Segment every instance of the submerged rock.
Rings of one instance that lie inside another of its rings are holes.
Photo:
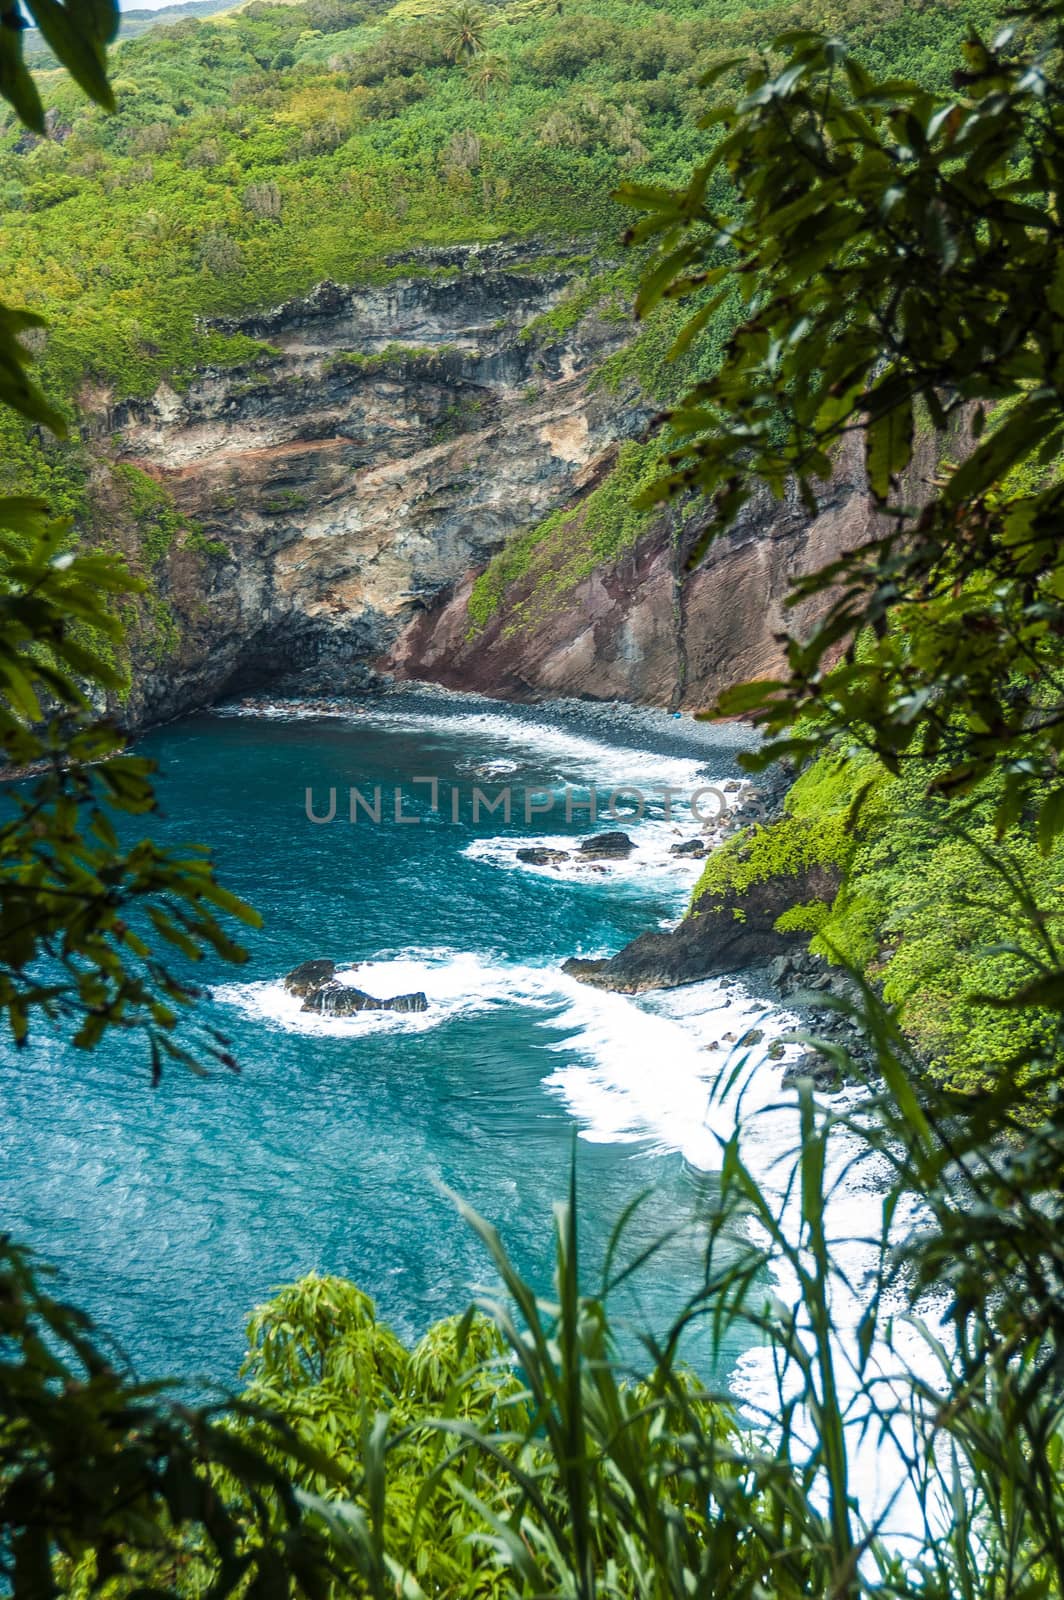
[[[580,855],[586,860],[611,859],[626,859],[636,847],[628,835],[620,831],[614,831],[597,835],[582,841],[579,847]]]
[[[330,1016],[342,1017],[362,1013],[388,1010],[403,1013],[425,1012],[428,1008],[427,996],[421,992],[384,999],[378,998],[356,988],[336,981],[326,983],[312,991],[304,1002],[302,1010]]]
[[[520,848],[516,853],[516,859],[525,864],[540,866],[556,865],[571,860],[568,852],[541,847]]]
[[[286,991],[296,996],[307,997],[334,979],[338,965],[330,959],[315,959],[304,962],[293,969],[283,978],[283,984]]]

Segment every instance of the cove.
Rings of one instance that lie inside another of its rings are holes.
[[[613,1224],[636,1193],[651,1191],[625,1235],[627,1256],[672,1228],[677,1234],[614,1302],[621,1323],[661,1331],[700,1279],[695,1218],[712,1201],[715,1136],[706,1111],[719,1062],[704,1046],[756,1024],[768,1041],[788,1024],[735,982],[721,981],[636,1000],[586,989],[559,971],[567,956],[608,954],[642,930],[681,915],[699,866],[669,853],[691,819],[665,820],[657,804],[627,828],[637,847],[628,861],[570,873],[519,864],[515,849],[531,840],[572,847],[594,830],[586,816],[492,817],[454,822],[413,779],[431,775],[447,790],[503,780],[552,794],[577,785],[697,788],[738,778],[736,730],[668,732],[662,718],[585,721],[456,699],[402,695],[333,709],[262,707],[246,715],[196,715],[144,737],[140,747],[161,763],[159,838],[212,844],[224,881],[263,913],[244,969],[209,968],[208,1020],[228,1032],[242,1071],[198,1080],[174,1067],[152,1091],[143,1043],[114,1036],[93,1056],[44,1036],[0,1062],[0,1161],[4,1226],[60,1268],[59,1291],[92,1312],[144,1376],[174,1374],[200,1385],[236,1382],[245,1317],[275,1286],[312,1270],[347,1274],[376,1299],[379,1313],[409,1340],[492,1281],[489,1263],[445,1192],[454,1190],[497,1225],[522,1272],[549,1290],[551,1204],[565,1194],[575,1138],[586,1288],[593,1288]],[[430,1005],[422,1015],[307,1016],[279,980],[296,964],[318,956],[359,963],[358,984],[377,996],[423,990]],[[414,825],[332,825],[307,821],[305,793],[403,786]],[[731,1345],[717,1367],[723,1380],[742,1351]],[[705,1368],[709,1341],[687,1350]]]

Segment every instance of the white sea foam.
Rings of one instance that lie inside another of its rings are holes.
[[[712,980],[638,1001],[580,986],[562,1020],[574,1032],[553,1049],[569,1058],[547,1078],[547,1086],[563,1098],[587,1139],[602,1142],[650,1140],[659,1150],[676,1150],[692,1167],[708,1171],[719,1166],[721,1140],[732,1133],[733,1108],[719,1102],[714,1090],[722,1074],[741,1062],[748,1068],[759,1066],[759,1080],[778,1094],[781,1067],[799,1051],[795,1045],[783,1045],[781,1061],[768,1061],[768,1049],[794,1026],[796,1019],[753,998],[739,984]]]
[[[781,1086],[782,1071],[804,1048],[781,1040],[797,1025],[796,1017],[752,997],[740,983],[713,980],[635,999],[585,990],[558,1020],[574,1031],[553,1049],[568,1059],[545,1082],[563,1098],[587,1139],[610,1142],[651,1141],[657,1149],[678,1151],[693,1168],[708,1172],[720,1166],[722,1144],[740,1126],[742,1157],[767,1196],[774,1196],[788,1239],[801,1238],[800,1195],[789,1183],[801,1138],[797,1094]],[[843,1403],[855,1405],[863,1390],[857,1374],[858,1328],[873,1291],[887,1174],[869,1163],[855,1169],[856,1137],[840,1132],[829,1145],[827,1174],[829,1248],[837,1275],[831,1284],[836,1372]],[[879,1520],[898,1538],[916,1534],[919,1525],[916,1501],[904,1484],[904,1455],[895,1444],[862,1427],[862,1415],[854,1408],[849,1423],[853,1491],[867,1520]],[[913,1370],[934,1383],[936,1366],[919,1334],[901,1319],[894,1326],[892,1348],[878,1347],[871,1361],[883,1394],[889,1389],[902,1403]],[[741,1356],[729,1382],[734,1394],[771,1428],[778,1415],[779,1397],[772,1349],[755,1345]],[[798,1282],[790,1267],[780,1262],[773,1270],[773,1290],[786,1305],[799,1302]],[[796,1417],[811,1450],[816,1438],[810,1417]],[[858,1095],[853,1091],[832,1101],[832,1110],[842,1112]],[[903,1448],[911,1443],[902,1420],[894,1431]],[[753,1045],[742,1042],[751,1029],[763,1036]],[[899,1232],[911,1223],[908,1217],[896,1219]]]
[[[473,1015],[507,1003],[538,1007],[558,1003],[552,968],[517,965],[498,959],[440,949],[412,949],[391,955],[383,954],[337,973],[337,980],[381,999],[423,991],[429,1008],[421,1013],[363,1012],[340,1018],[303,1010],[303,999],[287,992],[281,979],[220,985],[214,991],[215,999],[257,1019],[289,1032],[344,1037],[381,1033],[421,1033],[463,1016]]]
[[[730,1108],[712,1105],[714,1084],[730,1054],[766,1064],[767,1079],[778,1085],[780,1064],[766,1061],[768,1048],[796,1019],[752,997],[738,984],[717,979],[639,1001],[580,983],[553,965],[520,964],[499,955],[478,955],[442,949],[413,949],[379,956],[337,974],[339,981],[381,998],[424,991],[430,1009],[420,1013],[364,1012],[345,1018],[303,1011],[301,999],[286,992],[281,979],[220,985],[214,992],[216,999],[283,1031],[340,1037],[379,1033],[417,1033],[497,1008],[524,1007],[544,1013],[540,1023],[553,1035],[543,1040],[546,1052],[565,1059],[545,1074],[545,1086],[567,1104],[584,1138],[594,1142],[646,1142],[661,1150],[678,1150],[692,1165],[710,1170],[718,1164],[719,1136],[730,1132]],[[762,1037],[743,1048],[738,1042],[753,1029]],[[795,1054],[795,1046],[785,1046],[784,1060]]]
[[[636,822],[600,816],[597,823],[588,825],[590,831],[626,831],[637,848],[626,859],[588,860],[580,855],[579,840],[570,835],[500,836],[473,840],[462,852],[470,859],[482,861],[506,871],[526,872],[538,876],[591,883],[601,886],[623,884],[637,887],[650,881],[666,881],[671,888],[682,887],[687,893],[704,868],[704,857],[672,855],[672,847],[684,840],[703,837],[697,825],[678,812],[676,821],[649,818]],[[548,865],[538,865],[518,860],[517,851],[531,848],[544,848],[568,854],[569,860]],[[711,847],[719,836],[716,832],[704,838]]]
[[[525,1007],[539,1013],[545,1053],[557,1063],[543,1076],[546,1089],[565,1104],[585,1141],[644,1144],[660,1152],[677,1151],[694,1169],[710,1172],[720,1165],[722,1143],[744,1122],[744,1159],[766,1191],[782,1193],[800,1137],[796,1097],[781,1088],[782,1069],[803,1047],[783,1041],[798,1019],[750,994],[738,981],[717,979],[636,998],[594,989],[567,976],[557,966],[518,964],[499,954],[476,955],[443,949],[413,949],[379,956],[339,975],[342,980],[381,997],[422,990],[430,1009],[421,1014],[364,1013],[345,1019],[302,1012],[300,999],[286,993],[280,981],[223,985],[215,996],[274,1027],[317,1035],[356,1036],[378,1032],[417,1033],[499,1007]],[[844,1393],[875,1255],[873,1244],[881,1218],[882,1191],[869,1173],[862,1179],[842,1172],[854,1147],[840,1140],[834,1150],[828,1182],[836,1186],[830,1205],[833,1256],[847,1281],[834,1287],[839,1369]],[[855,1488],[866,1516],[879,1514],[894,1495],[900,1480],[900,1465],[891,1448],[875,1438],[862,1439],[854,1422]],[[776,1382],[769,1350],[755,1347],[741,1356],[731,1380],[733,1390],[754,1412],[772,1411]],[[912,1504],[903,1496],[888,1519],[896,1533],[912,1526]],[[789,1304],[796,1300],[796,1285],[787,1269],[776,1269],[774,1290]],[[899,1364],[926,1365],[914,1335],[900,1344]],[[789,1236],[799,1237],[798,1200],[792,1197],[782,1208]],[[885,1379],[897,1383],[898,1364]]]

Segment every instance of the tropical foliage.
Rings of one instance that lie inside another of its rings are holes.
[[[788,640],[786,680],[745,687],[726,698],[726,709],[754,711],[770,733],[784,733],[801,713],[816,713],[814,730],[770,743],[761,759],[810,754],[830,728],[863,741],[891,771],[906,757],[949,759],[933,784],[943,793],[964,790],[993,767],[1006,776],[1001,821],[1015,821],[1034,781],[1054,774],[1064,737],[1057,671],[1061,628],[1058,524],[1062,487],[1053,468],[1064,444],[1059,352],[1064,344],[1064,306],[1059,299],[1059,200],[1064,114],[1057,72],[1064,35],[1064,9],[1052,0],[1038,0],[1022,9],[1027,38],[1007,26],[990,45],[973,35],[949,93],[873,78],[840,40],[795,35],[782,70],[767,59],[753,67],[738,98],[722,97],[703,121],[720,132],[712,154],[680,192],[627,191],[648,213],[632,237],[661,239],[661,253],[640,294],[642,306],[739,281],[748,309],[718,373],[695,388],[673,415],[674,447],[661,495],[696,489],[714,497],[717,516],[688,560],[694,564],[762,484],[778,495],[792,482],[813,515],[840,441],[859,429],[870,489],[882,518],[874,537],[796,585],[794,599],[831,594],[831,604],[811,638]],[[910,475],[920,431],[948,432],[952,461],[937,479]],[[1038,804],[1045,839],[1064,825],[1064,792],[1053,782]],[[722,213],[711,187],[721,169],[734,181],[735,203]],[[716,295],[696,310],[680,341],[693,339],[712,313]]]
[[[284,1290],[250,1319],[245,1395],[219,1412],[181,1407],[124,1374],[85,1319],[42,1292],[27,1256],[6,1242],[0,1255],[0,1567],[15,1594],[639,1596],[901,1596],[1001,1600],[1064,1595],[1064,1137],[1055,1047],[1022,1040],[1025,1077],[993,1072],[978,1102],[937,1092],[888,1007],[865,985],[859,1010],[876,1069],[875,1087],[822,1107],[806,1082],[788,1102],[794,1153],[771,1172],[757,1162],[767,1110],[722,1142],[720,1184],[698,1234],[704,1284],[668,1337],[622,1359],[608,1321],[611,1290],[654,1261],[654,1246],[627,1255],[625,1215],[593,1294],[580,1274],[576,1186],[557,1215],[554,1297],[542,1300],[517,1274],[493,1229],[471,1215],[497,1280],[478,1312],[439,1325],[408,1351],[351,1284],[313,1277]],[[822,459],[798,450],[812,428],[822,455],[845,427],[864,433],[872,483],[893,510],[881,540],[823,582],[851,581],[828,632],[769,694],[764,717],[781,734],[804,712],[787,748],[819,753],[827,733],[846,741],[805,774],[777,831],[741,841],[711,864],[702,890],[823,856],[848,870],[842,899],[816,916],[817,939],[843,941],[904,990],[932,909],[925,898],[893,951],[882,947],[878,903],[927,872],[939,896],[966,879],[971,942],[980,941],[998,830],[1015,849],[1014,898],[1031,938],[999,954],[1039,968],[1019,991],[1006,973],[1008,1018],[1059,1025],[1054,916],[1028,885],[1057,834],[1051,644],[1055,619],[1056,288],[1044,271],[1055,228],[1057,88],[1037,52],[1053,49],[1057,10],[1036,5],[1032,40],[970,46],[970,71],[948,105],[902,83],[876,84],[837,43],[801,35],[758,66],[717,148],[747,204],[728,230],[707,210],[708,173],[684,197],[642,193],[675,252],[653,269],[645,295],[688,288],[736,249],[750,308],[721,370],[680,413],[679,483],[721,480],[734,507],[760,471],[774,487],[794,469],[811,495]],[[9,760],[48,763],[36,801],[15,798],[0,898],[0,938],[16,1031],[38,1011],[79,1019],[84,1043],[141,1021],[166,1043],[188,986],[155,960],[149,936],[192,958],[205,941],[234,956],[214,913],[234,909],[206,869],[122,846],[96,790],[136,814],[151,808],[148,772],[113,752],[92,700],[110,681],[118,628],[101,596],[129,584],[110,559],[69,549],[35,501],[6,504],[0,677]],[[912,518],[899,503],[917,402],[970,419],[954,395],[1004,405]],[[719,1339],[740,1322],[762,1343],[764,1415],[751,1418],[706,1389],[679,1358],[695,1325]],[[284,224],[266,174],[240,175],[247,235]],[[197,270],[204,284],[244,269],[243,239],[218,229]],[[548,62],[599,61],[604,40],[550,25]],[[920,807],[929,791],[967,853],[953,858]],[[335,116],[314,128],[312,163],[345,145]],[[887,1492],[873,1507],[861,1466],[870,1445]],[[853,1196],[876,1194],[875,1219],[853,1223]],[[891,334],[874,360],[865,349],[871,319]],[[507,27],[539,29],[539,7],[524,4]],[[161,248],[176,239],[162,211],[148,231]],[[741,1057],[719,1087],[734,1107]],[[320,0],[324,22],[351,16]],[[853,1068],[829,1037],[817,1047]]]
[[[625,212],[611,197],[619,182],[636,169],[654,183],[681,182],[701,151],[699,79],[724,53],[769,41],[801,8],[723,1],[711,14],[692,0],[588,0],[559,9],[553,0],[520,0],[486,9],[419,0],[389,7],[380,0],[308,0],[304,5],[252,4],[217,19],[187,20],[126,41],[114,53],[115,114],[85,104],[62,72],[37,73],[47,111],[43,139],[13,123],[0,141],[0,262],[27,310],[49,322],[38,365],[50,413],[62,412],[72,433],[68,444],[26,439],[24,429],[5,428],[6,468],[13,485],[38,491],[88,525],[90,459],[73,406],[79,398],[97,416],[114,416],[123,398],[151,391],[162,378],[180,385],[197,364],[250,361],[262,347],[211,326],[210,317],[278,303],[328,277],[340,281],[397,271],[390,258],[418,246],[537,233],[559,239],[566,255],[586,255],[589,281],[608,269],[597,296],[611,303],[618,285],[607,280]],[[870,50],[873,65],[942,85],[970,16],[991,16],[991,0],[945,1],[914,16],[899,0],[877,10],[833,0],[823,17]],[[457,15],[478,47],[453,60],[447,41]]]

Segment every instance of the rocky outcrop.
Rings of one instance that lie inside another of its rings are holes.
[[[149,400],[114,405],[99,391],[81,397],[101,462],[93,483],[98,523],[121,526],[121,481],[112,463],[144,472],[170,495],[183,530],[151,565],[150,617],[157,637],[140,650],[128,719],[143,723],[232,692],[268,685],[294,691],[342,693],[365,686],[415,617],[450,593],[463,574],[484,564],[511,534],[567,503],[610,462],[618,442],[644,430],[651,411],[633,388],[620,396],[591,390],[590,377],[602,361],[632,336],[631,324],[590,314],[558,333],[543,319],[562,305],[576,271],[534,244],[430,251],[394,264],[390,282],[352,288],[325,283],[305,299],[217,325],[221,332],[263,341],[262,352],[242,366],[204,369],[182,391],[163,384]]]
[[[339,972],[357,970],[357,963],[346,963],[342,967],[330,959],[313,959],[302,963],[285,975],[282,981],[287,992],[303,999],[302,1011],[340,1017],[385,1010],[401,1013],[419,1013],[428,1009],[427,996],[422,992],[381,999],[345,983],[335,975]]]
[[[334,979],[338,968],[334,961],[327,959],[313,959],[300,964],[286,975],[282,981],[286,991],[297,997],[305,998]]]
[[[344,1017],[367,1012],[390,1011],[400,1013],[421,1013],[428,1009],[427,997],[421,992],[382,999],[340,982],[328,982],[310,991],[301,1010],[331,1017]]]
[[[584,839],[579,846],[579,853],[582,858],[589,861],[627,859],[636,847],[631,837],[621,831],[611,831]]]
[[[762,967],[782,955],[799,952],[808,939],[804,933],[780,933],[774,925],[781,914],[794,905],[815,899],[832,900],[839,887],[839,876],[832,868],[815,866],[796,874],[770,878],[739,891],[702,895],[675,931],[649,931],[639,936],[611,958],[593,961],[575,960],[565,963],[564,971],[593,987],[632,994],[660,988],[672,988],[754,967]]]

